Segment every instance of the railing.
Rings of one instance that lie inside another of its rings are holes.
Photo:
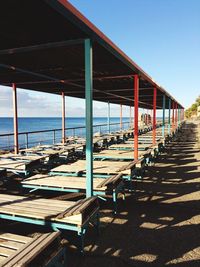
[[[28,148],[36,145],[47,144],[54,144],[61,141],[62,131],[62,129],[52,129],[50,130],[43,130],[27,132],[22,132],[18,133],[19,143],[19,147],[22,148]],[[3,150],[13,150],[14,146],[14,133],[10,133],[8,134],[0,134],[0,149]],[[85,137],[85,130],[86,130],[85,126],[78,126],[80,127],[66,128],[65,130],[66,138],[67,136],[74,137],[76,136],[81,137]],[[93,132],[95,133],[99,132],[100,133],[108,133],[108,125],[106,124],[99,124],[93,126]],[[120,130],[120,123],[110,123],[110,130],[111,132]],[[122,129],[126,129],[130,127],[130,122],[122,122]]]

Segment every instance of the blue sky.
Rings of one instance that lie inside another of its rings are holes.
[[[200,0],[123,0],[71,0],[70,2],[76,7],[111,39],[130,57],[146,71],[151,76],[186,107],[192,104],[200,92],[199,75],[200,77]],[[19,90],[19,101],[22,105],[19,109],[19,115],[22,116],[26,113],[31,116],[38,116],[42,111],[43,116],[48,115],[60,116],[61,102],[60,98],[42,94],[32,93],[23,90]],[[9,88],[4,88],[3,94],[0,95],[0,116],[4,116],[8,114],[12,114],[12,101]],[[80,116],[84,115],[84,100],[72,100],[68,98],[67,103],[68,110],[66,113],[70,116]],[[106,116],[106,104],[98,103],[95,107],[95,116]],[[119,107],[113,105],[111,115],[119,111]],[[41,102],[36,110],[34,103],[31,107],[31,102],[35,103]],[[124,114],[128,115],[129,109],[124,108]],[[39,100],[42,98],[43,102]],[[47,113],[52,110],[50,114]]]

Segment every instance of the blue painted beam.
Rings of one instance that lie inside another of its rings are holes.
[[[171,99],[169,99],[169,108],[168,106],[169,110],[168,123],[168,134],[172,133],[171,132]]]
[[[164,94],[163,97],[163,109],[162,124],[162,136],[164,139],[165,135],[165,112],[166,98]]]
[[[108,111],[107,124],[107,130],[109,134],[110,132],[110,102],[108,102]]]
[[[91,197],[93,194],[93,94],[93,58],[92,60],[93,53],[92,48],[92,44],[90,39],[86,39],[85,42],[85,95],[86,103],[85,101],[86,109],[86,197]]]

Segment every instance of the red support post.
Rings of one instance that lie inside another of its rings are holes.
[[[138,110],[139,94],[139,79],[138,75],[134,75],[134,159],[137,160],[138,158]]]
[[[19,152],[18,134],[18,118],[17,101],[17,93],[16,84],[14,83],[12,84],[13,92],[13,114],[14,130],[14,150],[15,154],[18,154]]]
[[[64,145],[65,141],[65,95],[63,91],[62,93],[62,142]]]
[[[156,114],[157,98],[157,88],[154,88],[153,95],[153,145],[155,145],[156,141]]]
[[[122,104],[120,104],[120,130],[122,130]]]

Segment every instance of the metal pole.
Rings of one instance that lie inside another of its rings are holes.
[[[130,107],[130,121],[129,126],[130,124],[129,128],[131,128],[132,118],[131,105]]]
[[[178,124],[177,122],[178,126],[179,128],[180,122],[180,109],[178,104]]]
[[[155,146],[156,140],[156,108],[157,102],[156,104],[157,96],[157,88],[154,88],[153,95],[153,143]]]
[[[65,141],[65,95],[63,91],[62,93],[62,142],[64,145]]]
[[[138,158],[138,108],[139,92],[139,79],[138,75],[134,75],[134,159],[137,160]]]
[[[178,104],[176,102],[176,111],[175,116],[176,128],[178,127]]]
[[[110,132],[110,102],[108,102],[108,111],[107,124],[107,128],[109,134]]]
[[[175,127],[174,122],[174,100],[172,103],[172,124],[173,132]]]
[[[165,112],[166,98],[164,94],[163,97],[163,110],[162,125],[162,136],[164,139],[165,135]]]
[[[93,194],[93,93],[93,60],[92,56],[93,56],[92,44],[90,39],[86,39],[85,42],[85,83],[86,113],[86,197],[91,197]]]
[[[122,104],[120,104],[120,130],[122,130]]]
[[[17,101],[17,93],[16,84],[14,83],[12,84],[13,92],[13,114],[14,130],[14,153],[17,154],[18,154],[19,150],[18,133],[18,118]]]
[[[171,100],[169,97],[169,110],[168,123],[168,133],[170,136],[171,130]]]

